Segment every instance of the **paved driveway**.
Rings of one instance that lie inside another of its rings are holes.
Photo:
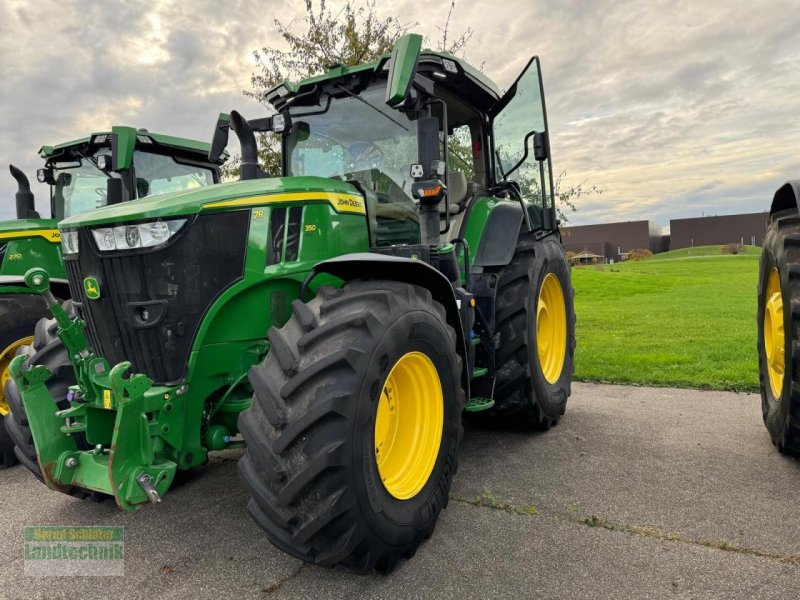
[[[0,598],[76,598],[86,595],[153,598],[421,598],[800,598],[800,469],[796,461],[777,455],[761,422],[757,396],[698,391],[576,384],[565,418],[550,433],[532,434],[467,429],[448,509],[443,512],[433,538],[389,577],[365,576],[307,566],[271,547],[245,512],[246,497],[237,479],[235,451],[215,458],[198,477],[171,492],[160,506],[127,515],[108,503],[90,504],[50,492],[19,467],[0,473]],[[23,576],[22,525],[83,525],[124,525],[126,538],[125,578],[42,579]]]

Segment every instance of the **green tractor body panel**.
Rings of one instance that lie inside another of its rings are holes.
[[[165,494],[176,472],[205,463],[209,451],[236,447],[238,415],[251,404],[252,388],[246,376],[270,351],[269,329],[282,326],[291,318],[293,301],[308,301],[321,285],[342,286],[342,280],[314,268],[325,260],[356,253],[372,253],[375,257],[398,252],[404,260],[423,260],[427,254],[454,261],[448,291],[470,355],[464,357],[466,381],[492,375],[491,366],[474,357],[481,340],[472,330],[477,312],[475,299],[494,301],[463,289],[483,280],[483,274],[463,265],[463,254],[470,253],[470,262],[485,235],[491,213],[501,206],[526,206],[496,179],[489,138],[480,126],[473,130],[483,137],[472,147],[484,182],[449,238],[435,244],[421,243],[419,215],[405,216],[405,206],[418,207],[406,190],[412,181],[445,189],[436,178],[445,174],[435,165],[404,164],[402,174],[390,183],[374,165],[395,147],[378,155],[360,141],[332,149],[324,143],[309,150],[309,161],[293,161],[290,155],[326,124],[313,121],[324,101],[307,100],[311,93],[326,94],[399,132],[416,152],[417,123],[407,126],[402,119],[417,119],[388,107],[383,99],[404,102],[408,86],[428,83],[419,79],[438,71],[437,80],[455,82],[448,88],[449,99],[462,92],[482,124],[501,99],[497,86],[469,65],[450,55],[420,50],[420,36],[405,36],[393,54],[395,61],[384,70],[390,56],[360,67],[334,67],[323,75],[295,83],[286,82],[268,94],[268,100],[294,122],[295,129],[284,133],[284,177],[267,176],[145,198],[69,217],[58,224],[62,235],[77,235],[78,252],[63,257],[80,317],[54,314],[59,321],[59,335],[70,350],[78,383],[71,396],[71,408],[54,414],[53,401],[44,385],[47,374],[37,367],[26,370],[20,360],[12,362],[11,375],[18,384],[47,486],[61,490],[76,486],[113,495],[122,509],[132,510]],[[149,248],[139,248],[137,244],[152,226],[154,232],[170,227],[170,238]],[[328,166],[348,153],[368,166],[331,172]],[[102,239],[132,240],[129,250],[100,251]],[[380,85],[381,105],[351,101],[365,90],[374,94]],[[80,432],[95,450],[79,450],[70,436]],[[308,114],[287,99],[304,99],[313,109]],[[446,117],[425,104],[428,120]],[[461,276],[453,247],[462,248]],[[477,393],[482,407],[492,392]],[[358,123],[360,132],[372,132],[368,125]]]
[[[38,267],[46,269],[53,279],[66,282],[66,274],[60,252],[60,234],[55,219],[25,219],[8,222],[0,222],[0,294],[9,293],[30,293],[23,283],[24,274],[31,268]]]
[[[59,224],[62,229],[77,227],[119,223],[139,219],[165,219],[196,214],[202,211],[228,210],[263,203],[262,197],[272,196],[267,203],[304,203],[314,199],[297,196],[306,193],[319,193],[319,202],[336,203],[336,209],[346,213],[365,214],[363,198],[353,186],[345,182],[319,177],[292,177],[230,182],[207,187],[202,189],[177,192],[139,200],[134,204],[121,204],[103,207],[94,211],[65,219]],[[342,196],[340,206],[335,198],[337,194]]]

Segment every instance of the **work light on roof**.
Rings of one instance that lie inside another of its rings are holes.
[[[441,61],[446,72],[457,74],[458,72],[458,67],[455,61],[446,58]]]

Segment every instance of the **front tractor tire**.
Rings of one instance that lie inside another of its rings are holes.
[[[523,229],[510,264],[495,270],[498,280],[496,302],[496,362],[495,407],[489,411],[468,413],[473,420],[530,429],[546,430],[558,423],[565,410],[574,371],[575,329],[574,296],[569,267],[562,245],[552,236],[539,240]]]
[[[798,353],[800,349],[800,312],[795,312],[800,305],[800,218],[796,209],[789,209],[770,216],[759,267],[758,306],[757,310],[759,374],[763,418],[772,440],[780,452],[793,455],[800,455],[800,371],[798,365]]]
[[[17,461],[14,451],[14,443],[3,423],[4,417],[10,413],[10,406],[4,392],[6,383],[10,380],[8,369],[11,361],[23,346],[31,344],[33,340],[33,333],[37,322],[47,314],[47,309],[44,301],[39,295],[31,294],[0,294],[0,468],[13,466]]]
[[[401,558],[412,556],[421,542],[431,535],[441,510],[447,505],[450,484],[457,467],[457,450],[462,435],[461,412],[466,398],[461,387],[462,361],[456,351],[456,333],[446,322],[445,308],[433,300],[429,291],[418,286],[390,281],[348,282],[341,291],[324,286],[308,304],[296,299],[292,306],[293,316],[283,328],[269,330],[270,350],[264,362],[249,371],[254,393],[252,407],[241,414],[238,424],[249,448],[239,463],[239,473],[252,495],[247,508],[276,547],[307,562],[329,567],[341,565],[360,572],[390,572]]]

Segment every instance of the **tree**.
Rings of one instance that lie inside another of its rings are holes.
[[[293,22],[285,24],[277,18],[272,22],[287,46],[286,50],[265,46],[253,52],[256,68],[251,77],[251,89],[243,92],[245,96],[258,100],[270,110],[266,100],[267,93],[286,79],[296,81],[325,72],[332,65],[354,66],[377,60],[379,56],[390,52],[398,38],[409,32],[418,23],[406,23],[395,17],[380,17],[376,0],[368,0],[362,5],[358,5],[356,0],[348,0],[342,9],[334,13],[324,0],[315,8],[313,0],[306,0],[306,8],[302,23],[297,28]],[[455,0],[451,0],[446,18],[442,25],[436,27],[440,38],[434,42],[436,49],[463,57],[474,32],[470,27],[455,36],[451,31],[451,20],[455,6]],[[564,222],[568,222],[567,213],[577,211],[575,201],[584,196],[602,192],[595,186],[589,186],[585,181],[562,189],[565,175],[562,171],[555,183],[555,193],[559,218]],[[259,154],[262,167],[268,173],[276,174],[281,172],[280,138],[274,134],[259,134]],[[448,138],[451,149],[449,159],[456,157],[456,162],[470,179],[472,174],[469,160],[462,159],[471,155],[471,145],[468,134],[462,131]],[[239,176],[238,158],[232,158],[222,172],[228,180]],[[530,186],[538,189],[538,181]],[[426,45],[431,46],[431,40],[425,40]]]
[[[398,38],[406,34],[417,23],[406,23],[395,17],[379,17],[376,0],[369,0],[362,6],[356,6],[355,0],[348,0],[344,7],[335,13],[321,0],[316,10],[312,0],[306,0],[306,11],[303,18],[304,30],[297,33],[293,30],[293,23],[285,24],[276,18],[273,22],[280,36],[288,46],[287,51],[265,46],[253,52],[257,70],[251,75],[251,89],[243,92],[245,96],[255,99],[269,107],[266,102],[266,94],[285,79],[296,81],[322,73],[333,64],[353,66],[377,60],[379,56],[390,52]],[[441,36],[436,48],[455,54],[462,54],[474,31],[469,27],[454,38],[450,31],[450,23],[455,4],[452,0],[445,23],[437,28]],[[265,171],[269,173],[279,173],[281,164],[279,137],[273,134],[259,136],[260,160]],[[232,159],[223,171],[226,178],[238,177],[238,159]]]

